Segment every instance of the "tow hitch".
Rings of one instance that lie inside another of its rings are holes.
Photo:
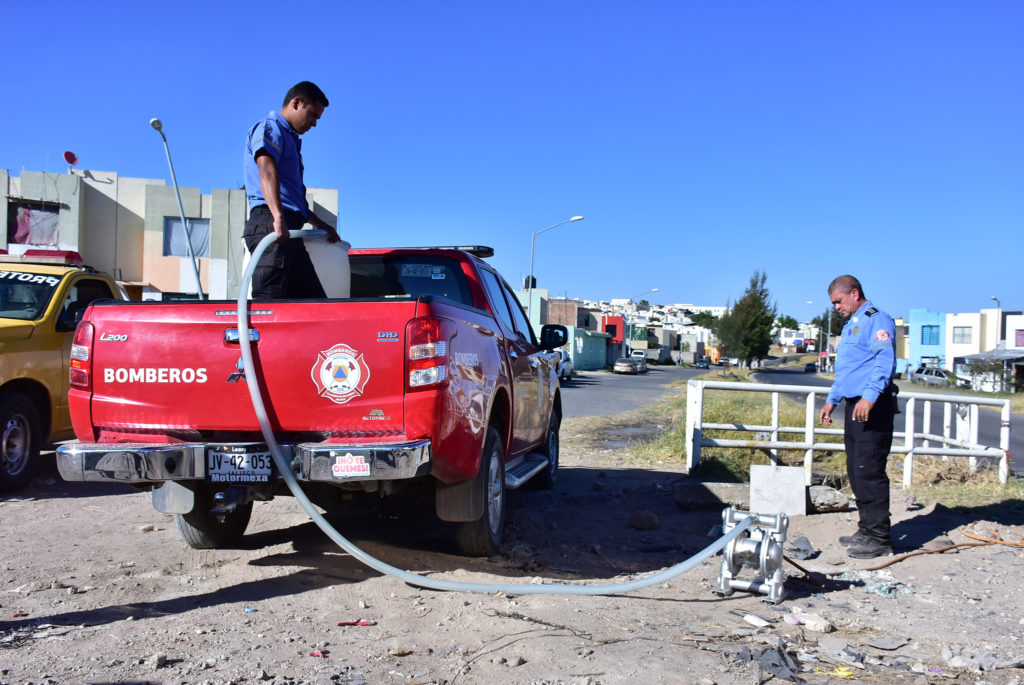
[[[239,506],[255,499],[251,494],[249,488],[233,486],[223,491],[215,492],[214,499],[215,504],[210,513],[220,522],[224,523],[227,518],[236,511]]]

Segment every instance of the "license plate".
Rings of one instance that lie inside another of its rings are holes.
[[[216,483],[269,483],[273,473],[273,462],[270,452],[252,452],[212,449],[207,452],[207,480]]]

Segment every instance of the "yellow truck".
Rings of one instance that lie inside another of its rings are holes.
[[[99,299],[128,300],[124,291],[113,278],[84,265],[77,252],[59,250],[28,250],[22,255],[0,254],[0,491],[12,491],[25,487],[38,465],[40,447],[73,437],[68,405],[69,369],[74,331],[87,306]]]

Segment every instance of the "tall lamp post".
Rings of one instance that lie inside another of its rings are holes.
[[[990,296],[990,299],[995,301],[997,305],[997,309],[999,310],[998,318],[997,335],[998,338],[996,347],[998,347],[1000,342],[1002,342],[1003,338],[1002,327],[1002,318],[1001,303],[998,297],[994,296]]]
[[[149,123],[160,135],[163,141],[179,209],[179,214],[184,232],[185,230],[187,251],[193,270],[195,276],[198,298],[203,301],[204,297],[197,262],[194,254],[191,239],[191,233],[184,214],[182,202],[169,150],[168,140],[162,130],[162,122],[157,118],[152,118]]]
[[[821,331],[819,326],[819,332],[817,337],[819,350],[817,351],[820,351],[821,336]],[[808,305],[814,306],[814,302],[809,300],[804,302]]]
[[[1002,324],[1002,318],[1001,303],[998,297],[994,296],[990,296],[990,299],[996,302],[998,311],[997,338],[995,349],[998,351],[1000,345],[1003,341]],[[1001,370],[999,380],[999,391],[1003,390],[1005,371],[1005,362],[1001,362],[1004,366]]]
[[[531,250],[530,267],[527,284],[528,294],[528,319],[531,326],[533,325],[532,318],[532,294],[534,278],[533,274],[535,239],[537,235],[553,229],[566,223],[582,220],[585,217],[577,215],[559,222],[542,230],[533,232],[531,239]]]
[[[630,323],[627,330],[627,321],[624,317],[623,346],[623,350],[622,355],[625,356],[628,336],[631,332],[632,324]],[[656,292],[660,289],[656,287],[635,295],[629,299],[630,302],[635,304],[636,300],[643,295],[650,293]]]

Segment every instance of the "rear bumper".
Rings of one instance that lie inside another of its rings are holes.
[[[158,444],[144,443],[87,443],[73,442],[58,447],[56,460],[60,474],[66,481],[113,482],[139,484],[207,479],[206,457],[208,449],[236,446],[231,444],[185,443]],[[427,475],[431,472],[432,453],[430,440],[404,443],[356,443],[352,444],[288,443],[280,445],[297,480],[334,483],[406,479]],[[257,452],[261,446],[245,443],[239,444]]]

